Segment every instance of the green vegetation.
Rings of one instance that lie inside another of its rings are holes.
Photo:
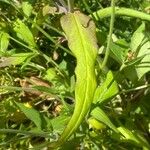
[[[142,150],[150,150],[150,113],[149,115],[150,104],[150,1],[148,0],[89,0],[0,0],[0,149],[20,150],[25,149],[66,149],[105,150]]]

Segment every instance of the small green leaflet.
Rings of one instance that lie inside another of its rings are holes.
[[[97,103],[97,102],[100,103],[104,102],[110,99],[115,96],[116,96],[116,95],[119,91],[118,86],[115,80],[114,79],[113,75],[111,71],[110,70],[107,74],[106,78],[103,84],[102,82],[102,85],[98,86],[95,92],[94,99],[94,101],[92,102]]]
[[[8,34],[4,32],[0,32],[0,56],[1,54],[1,53],[5,53],[8,47],[9,43],[9,35]]]
[[[13,54],[12,56],[8,57],[2,57],[0,60],[0,68],[3,67],[14,65],[18,65],[23,63],[27,58],[30,58],[36,54],[32,53],[19,53],[17,54]]]
[[[36,48],[36,44],[32,33],[28,27],[29,26],[24,25],[26,24],[24,23],[20,20],[18,18],[14,24],[14,30],[16,33],[18,37],[19,38],[29,45],[31,48]]]

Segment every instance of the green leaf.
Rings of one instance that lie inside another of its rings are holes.
[[[124,127],[118,127],[119,132],[122,133],[122,136],[123,134],[126,139],[131,140],[137,143],[139,143],[139,141],[136,137],[131,131]]]
[[[43,16],[45,16],[49,14],[53,14],[53,15],[57,13],[58,13],[57,10],[57,8],[56,7],[52,7],[48,5],[46,5],[45,7],[44,5],[42,12]]]
[[[110,99],[115,96],[116,96],[116,95],[119,91],[117,84],[117,83],[114,79],[113,75],[111,71],[110,70],[107,74],[106,78],[103,84],[98,87],[97,88],[95,92],[94,99],[94,101],[92,102],[97,103],[97,102],[100,103],[104,102]]]
[[[143,23],[134,33],[131,39],[131,43],[130,48],[131,46],[131,51],[135,52],[138,50],[138,46],[140,49],[139,45],[140,46],[142,41],[143,41],[145,35],[143,34],[145,30],[145,24]]]
[[[88,120],[89,126],[93,128],[94,129],[99,130],[101,130],[107,127],[103,124],[103,123],[92,117],[91,116]]]
[[[5,53],[8,47],[9,43],[9,35],[8,34],[4,32],[0,32],[0,54],[3,53]]]
[[[138,65],[135,66],[135,67],[137,74],[139,80],[145,73],[146,73],[150,71],[150,33],[147,29],[146,31],[145,23],[143,23],[135,32],[132,37],[131,42],[131,50],[137,54],[137,57],[143,57],[143,58]]]
[[[97,47],[96,32],[96,28],[93,21],[92,22],[91,18],[79,12],[75,12],[73,13],[69,13],[61,18],[61,24],[66,36],[70,50],[72,51],[77,60],[77,65],[75,71],[76,76],[75,95],[75,107],[74,112],[67,126],[62,134],[58,140],[58,142],[51,145],[51,147],[57,147],[63,144],[75,131],[80,125],[84,118],[87,114],[89,110],[93,100],[94,92],[95,94],[96,84],[95,65],[97,54]]]
[[[14,30],[19,38],[25,42],[31,47],[36,48],[36,44],[34,40],[34,38],[32,34],[32,33],[28,27],[29,26],[27,26],[20,20],[18,18],[14,24]]]
[[[99,30],[101,29],[96,29],[96,33],[98,44],[101,45],[105,44],[105,43],[107,39],[107,33],[103,31]]]
[[[125,53],[127,50],[127,48],[125,48],[122,46],[115,43],[111,42],[111,46],[110,47],[111,50],[110,53],[111,51],[110,55],[113,59],[117,61],[120,65],[122,64],[125,58]]]
[[[113,124],[108,117],[104,111],[98,107],[97,107],[93,109],[90,114],[92,115],[90,116],[92,116],[96,119],[102,122],[113,130],[118,133],[118,129],[114,126],[116,125],[113,125]]]
[[[57,75],[56,72],[55,68],[49,68],[46,72],[46,73],[44,78],[49,81],[50,81],[56,78]]]
[[[149,149],[150,147],[150,146],[147,141],[146,141],[144,137],[143,137],[137,133],[136,132],[132,132],[128,129],[124,127],[120,126],[121,127],[118,127],[119,132],[128,140],[134,141],[135,143],[142,146],[143,147],[145,147]]]
[[[53,88],[48,87],[44,86],[33,86],[32,88],[40,91],[43,92],[50,94],[53,94],[58,92]]]
[[[29,17],[31,14],[33,9],[32,5],[28,2],[22,2],[22,9],[25,15]]]
[[[137,73],[134,65],[133,64],[130,66],[128,66],[123,69],[123,73],[125,77],[131,81],[133,82],[131,83],[137,83],[138,77],[137,78]]]
[[[52,126],[54,131],[58,132],[62,132],[62,130],[64,130],[65,125],[66,125],[70,118],[71,117],[69,117],[64,114],[64,115],[59,116],[54,118],[55,119],[50,120]]]
[[[29,58],[35,54],[33,53],[19,53],[17,54],[13,54],[12,56],[8,57],[3,57],[0,61],[1,61],[0,64],[0,68],[3,67],[14,65],[18,65],[22,63],[28,58]]]
[[[21,103],[15,102],[16,104],[19,108],[26,116],[27,118],[34,122],[38,129],[41,130],[42,125],[42,121],[41,116],[39,112],[33,108],[26,107],[25,105]]]

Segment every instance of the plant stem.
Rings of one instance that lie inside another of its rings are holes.
[[[35,55],[37,53],[38,54],[37,50],[34,48],[32,48],[24,44],[16,39],[9,35],[9,38],[20,45],[28,49],[33,52],[35,52]]]
[[[110,51],[110,46],[112,39],[112,35],[114,26],[115,14],[115,0],[111,0],[111,15],[110,26],[108,38],[106,50],[105,56],[102,64],[102,68],[100,69],[104,70],[103,69],[107,63]]]
[[[39,26],[40,25],[35,24],[34,25],[44,36],[45,34],[45,38],[46,37],[55,44],[56,44],[56,41],[45,31]],[[58,47],[59,47],[69,54],[73,56],[73,55],[70,51],[59,44]]]
[[[68,12],[73,12],[73,10],[74,0],[67,0],[68,4]]]
[[[99,24],[95,18],[95,15],[94,17],[93,13],[87,3],[86,0],[82,0],[83,3],[87,11],[93,19],[93,20],[95,23],[98,28],[99,26]]]
[[[46,26],[57,33],[62,36],[64,36],[64,35],[61,31],[54,27],[50,25],[50,21],[46,21],[42,24]]]
[[[35,54],[39,54],[44,57],[47,61],[48,62],[50,62],[56,69],[61,76],[64,77],[64,75],[61,71],[58,65],[52,58],[48,56],[38,49],[31,48],[28,46],[27,46],[21,42],[17,40],[10,36],[9,35],[10,39],[11,39],[17,43],[30,50],[33,52],[35,52]],[[54,38],[48,37],[52,39],[50,40],[53,40],[52,42],[54,42],[54,40],[53,39]],[[59,47],[63,48],[65,48],[60,45],[58,45]],[[68,51],[68,53],[72,54],[72,53]],[[44,32],[48,35],[46,36],[49,36],[46,32]],[[44,34],[42,31],[44,30],[40,31]]]
[[[45,132],[40,132],[42,133],[38,132],[40,133],[36,132],[26,131],[21,130],[9,129],[0,129],[0,133],[2,133],[7,134],[5,133],[17,134],[28,135],[33,136],[46,137],[50,137],[49,133]]]
[[[143,12],[142,12],[128,8],[123,8],[115,7],[115,16],[125,16],[138,18],[143,20],[150,21],[150,15]],[[104,18],[112,16],[111,15],[112,9],[111,7],[107,7],[107,8],[102,9],[95,12],[93,14],[96,20],[100,20]]]

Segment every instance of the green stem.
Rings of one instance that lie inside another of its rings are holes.
[[[17,40],[11,36],[9,34],[9,38],[20,45],[32,51],[33,52],[34,52],[38,54],[37,50],[28,46]]]
[[[39,133],[29,131],[25,131],[12,129],[0,129],[0,133],[4,133],[4,134],[8,133],[17,134],[28,135],[33,136],[46,137],[50,137],[50,135],[48,135],[49,133],[50,132],[46,133],[47,132]]]
[[[34,25],[44,36],[45,34],[45,38],[46,37],[55,44],[56,44],[56,41],[45,31],[39,26],[40,25],[35,24]],[[73,56],[73,55],[70,51],[59,44],[58,47],[59,47],[69,54]]]
[[[64,77],[64,75],[61,71],[57,63],[55,61],[54,62],[52,58],[48,56],[38,49],[34,49],[29,47],[30,46],[27,46],[21,42],[17,40],[10,36],[9,35],[10,39],[11,39],[15,42],[30,50],[33,52],[35,52],[35,54],[39,54],[44,57],[47,61],[48,62],[50,62],[56,69],[61,76]],[[45,35],[46,33],[48,37],[49,35],[44,31],[45,33]],[[44,34],[43,31],[44,30],[40,31]],[[52,41],[53,39],[54,38],[49,37],[50,38],[51,38]],[[65,48],[63,47],[62,47],[60,48]],[[58,46],[60,46],[59,44]],[[70,53],[71,55],[71,52]]]
[[[9,92],[12,91],[12,92],[17,91],[23,91],[30,92],[36,89],[30,88],[25,88],[21,87],[7,86],[0,86],[0,89],[5,90],[9,90]]]
[[[93,13],[87,3],[86,0],[82,0],[83,3],[87,11],[93,19],[97,27],[99,27],[99,25],[96,19],[95,20],[95,15],[94,17]]]
[[[64,36],[64,35],[61,31],[54,27],[50,25],[50,21],[46,21],[42,24],[46,26],[57,33],[62,36]]]
[[[145,89],[150,87],[150,84],[145,84],[147,85],[144,85],[137,87],[125,90],[120,91],[117,95],[124,94],[122,93],[127,93],[140,90]]]
[[[105,56],[102,64],[102,69],[101,67],[102,71],[105,66],[108,60],[109,55],[110,51],[110,45],[112,41],[112,37],[114,25],[115,15],[115,0],[111,0],[111,14],[110,27],[109,32],[107,45],[106,50]]]
[[[93,13],[87,3],[86,0],[82,0],[83,3],[88,13],[93,17]]]
[[[138,18],[143,20],[150,21],[150,15],[143,12],[142,12],[128,8],[123,8],[115,7],[115,16],[125,16]],[[111,15],[112,9],[111,7],[107,7],[107,8],[102,9],[95,12],[93,14],[96,20],[100,20],[104,18],[112,16]]]
[[[73,10],[74,0],[67,0],[68,4],[68,12],[73,12]]]

